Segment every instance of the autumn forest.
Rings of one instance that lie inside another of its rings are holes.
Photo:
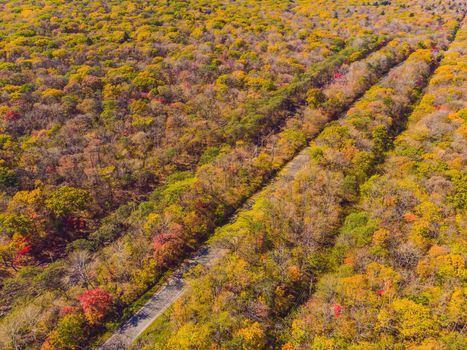
[[[467,138],[467,2],[463,0],[118,0],[1,0],[0,5],[0,349],[11,350],[153,350],[261,350],[463,350],[467,348]]]

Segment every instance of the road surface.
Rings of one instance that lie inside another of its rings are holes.
[[[191,258],[186,260],[148,301],[145,305],[115,332],[100,348],[100,350],[122,350],[127,349],[140,334],[158,317],[181,296],[186,289],[184,275],[190,268],[199,264],[208,266],[223,255],[224,250],[216,246],[203,245]],[[307,147],[299,153],[290,161],[286,165],[271,182],[245,202],[245,203],[231,218],[228,222],[233,222],[241,212],[250,208],[257,198],[265,193],[283,185],[293,179],[295,175],[309,160],[309,148]]]

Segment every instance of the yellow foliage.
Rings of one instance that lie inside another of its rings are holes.
[[[465,266],[464,256],[459,255],[449,254],[436,257],[434,262],[437,271],[437,275],[444,278],[457,277],[462,279],[467,277]]]
[[[432,334],[436,334],[438,325],[434,320],[429,308],[423,305],[418,304],[408,299],[398,299],[393,302],[392,307],[395,312],[395,317],[396,327],[398,331],[403,338],[416,340],[424,338]]]
[[[263,330],[259,322],[255,322],[243,328],[238,331],[238,335],[243,338],[242,347],[243,350],[258,350],[263,349],[266,342],[266,338]]]
[[[311,347],[312,350],[337,350],[334,340],[323,336],[316,336],[313,340]]]

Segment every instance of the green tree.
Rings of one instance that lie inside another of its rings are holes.
[[[86,339],[87,333],[87,328],[85,320],[83,315],[79,314],[69,314],[62,318],[59,322],[56,329],[50,334],[49,339],[49,343],[57,349],[69,350],[73,350],[82,349],[83,344]]]
[[[61,218],[79,210],[83,210],[89,206],[91,201],[91,197],[87,191],[80,189],[75,188],[68,186],[61,186],[50,193],[45,201],[45,206],[53,212],[56,217]]]

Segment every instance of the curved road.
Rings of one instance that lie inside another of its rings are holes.
[[[207,266],[223,255],[224,250],[215,246],[203,245],[191,258],[186,260],[174,273],[168,281],[164,283],[158,291],[147,301],[145,305],[126,322],[100,347],[100,350],[120,350],[127,349],[136,338],[159,316],[186,290],[184,275],[190,268],[199,264]],[[260,191],[248,199],[244,205],[233,215],[229,221],[233,222],[242,211],[249,209],[258,197],[271,190],[276,187],[282,186],[293,179],[296,173],[306,164],[309,159],[309,148],[307,147],[290,160],[272,181]]]

